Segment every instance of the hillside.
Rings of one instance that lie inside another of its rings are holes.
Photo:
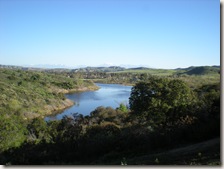
[[[68,107],[74,104],[73,102],[65,98],[64,93],[66,93],[82,89],[96,89],[96,87],[93,83],[89,81],[77,80],[61,75],[57,75],[51,74],[44,72],[30,71],[18,69],[8,69],[2,68],[0,71],[0,80],[1,78],[0,87],[0,93],[1,91],[0,100],[0,111],[8,114],[16,114],[28,119],[46,115],[54,112]]]
[[[182,73],[178,73],[180,74],[195,75],[203,75],[216,74],[220,74],[220,66],[202,66],[198,67],[190,67],[184,70],[186,71]]]

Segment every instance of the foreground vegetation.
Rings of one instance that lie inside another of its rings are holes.
[[[128,165],[172,165],[176,164],[187,165],[220,165],[220,88],[219,75],[215,74],[209,74],[201,76],[184,75],[161,77],[153,76],[147,73],[141,74],[130,73],[129,80],[133,84],[135,79],[135,84],[132,89],[129,101],[130,107],[122,105],[116,109],[108,107],[99,107],[91,112],[89,116],[84,116],[80,114],[74,114],[73,118],[65,116],[62,120],[45,122],[40,116],[29,120],[24,120],[24,112],[28,110],[41,114],[45,105],[52,104],[53,100],[61,101],[65,99],[62,93],[74,89],[82,88],[87,86],[92,87],[92,83],[88,81],[82,80],[85,74],[78,72],[74,73],[62,72],[44,72],[0,69],[1,73],[1,91],[4,93],[1,95],[0,138],[0,163],[5,165],[24,164],[61,164],[88,165],[99,164]],[[93,79],[94,73],[89,73],[87,79]],[[11,96],[17,103],[12,106]],[[120,78],[122,74],[118,73],[113,76]],[[109,75],[105,80],[110,80]],[[25,101],[29,102],[25,107]]]

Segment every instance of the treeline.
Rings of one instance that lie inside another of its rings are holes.
[[[129,164],[151,164],[149,165],[178,164],[187,165],[194,164],[198,165],[203,164],[209,164],[211,165],[220,164],[220,148],[219,146],[212,150],[207,150],[203,152],[195,152],[188,157],[184,159],[180,156],[171,157],[153,156],[148,156],[148,160],[130,160],[137,156],[143,156],[150,155],[181,146],[208,140],[214,138],[220,137],[220,83],[203,85],[199,87],[192,88],[182,80],[176,79],[154,77],[150,76],[139,82],[132,89],[130,99],[130,107],[128,108],[121,104],[116,110],[109,107],[99,107],[95,110],[91,112],[89,116],[85,116],[78,114],[74,114],[73,118],[65,116],[62,120],[45,122],[42,118],[36,118],[25,123],[21,121],[16,120],[15,116],[7,120],[2,120],[0,133],[2,149],[0,162],[7,165],[22,164],[54,164],[82,165],[105,164],[122,165]],[[7,147],[10,143],[12,145]]]
[[[150,73],[144,72],[136,73],[138,72],[121,72],[117,73],[107,72],[58,72],[50,71],[49,73],[56,75],[61,74],[65,76],[70,77],[76,79],[81,79],[92,80],[93,82],[100,83],[115,84],[134,85],[134,84],[149,78],[157,76],[159,77],[163,77],[171,79],[178,79],[182,80],[188,84],[191,88],[196,88],[206,84],[210,84],[219,83],[220,79],[220,73],[219,75],[216,71],[216,74],[190,75],[183,73],[174,74],[166,75],[167,73],[163,75],[160,74],[164,72],[158,72],[158,75],[154,75]],[[180,72],[182,71],[181,69]]]

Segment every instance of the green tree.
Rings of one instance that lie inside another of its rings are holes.
[[[158,125],[162,124],[166,122],[173,123],[173,120],[177,120],[178,118],[182,117],[191,104],[194,99],[194,95],[190,88],[181,80],[171,80],[164,78],[160,78],[154,77],[146,82],[140,82],[135,85],[132,89],[130,99],[129,97],[130,109],[136,114],[140,116],[145,117],[151,125]]]
[[[124,112],[128,112],[128,107],[126,106],[122,103],[120,103],[119,107],[116,109],[121,111]]]

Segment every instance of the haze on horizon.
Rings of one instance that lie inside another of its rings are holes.
[[[45,0],[38,1],[18,0],[0,0],[0,64],[7,65],[64,65],[70,67],[76,67],[81,65],[90,66],[111,65],[115,66],[130,65],[135,66],[144,65],[148,67],[173,69],[183,67],[209,65],[220,65],[220,1],[208,0],[198,1],[180,0],[182,1],[170,0],[133,0],[129,1],[123,0],[119,1],[115,0],[102,1],[98,0],[78,0],[74,1],[66,0],[59,0],[55,1]]]

